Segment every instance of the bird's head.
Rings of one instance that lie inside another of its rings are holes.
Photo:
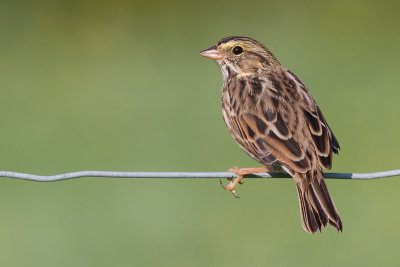
[[[239,37],[235,36],[233,37],[228,37],[221,40],[214,46],[201,52],[200,55],[216,61],[220,66],[224,76],[236,75],[240,74],[255,73],[258,71],[267,71],[275,66],[280,64],[271,52],[266,47],[256,40],[246,37]]]

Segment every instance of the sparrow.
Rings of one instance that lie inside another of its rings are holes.
[[[323,169],[332,169],[332,152],[337,154],[340,146],[317,104],[304,84],[293,72],[283,66],[265,46],[256,40],[246,37],[234,36],[225,38],[199,54],[217,62],[221,70],[223,78],[223,84],[221,94],[223,118],[230,133],[240,148],[255,160],[264,166],[259,168],[241,168],[234,167],[229,170],[237,175],[236,180],[231,179],[225,189],[233,193],[237,197],[235,189],[237,185],[246,174],[282,169],[292,176],[297,188],[302,225],[306,232],[314,233],[329,224],[338,230],[342,232],[342,222],[324,180]]]

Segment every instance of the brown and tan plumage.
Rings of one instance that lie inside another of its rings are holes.
[[[339,231],[342,231],[342,224],[338,213],[324,181],[322,168],[330,169],[332,165],[332,152],[337,153],[340,147],[319,108],[306,87],[297,76],[280,64],[273,54],[264,46],[257,41],[246,37],[229,37],[221,40],[214,46],[200,54],[214,60],[219,64],[223,75],[224,82],[222,90],[222,110],[224,119],[229,131],[242,150],[268,168],[260,168],[265,170],[280,166],[293,177],[297,187],[303,228],[308,232],[313,233],[329,223]],[[226,189],[233,192],[236,197],[235,188],[245,174],[261,170],[255,169],[243,169],[233,168],[232,171],[238,174],[238,178],[229,184]]]

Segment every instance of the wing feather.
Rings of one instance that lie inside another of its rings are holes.
[[[312,169],[315,161],[323,168],[331,168],[332,156],[332,151],[336,153],[340,147],[338,143],[316,103],[306,88],[298,78],[294,78],[292,73],[288,72],[285,77],[272,77],[267,81],[250,77],[238,81],[241,91],[235,93],[241,97],[235,100],[241,102],[241,109],[234,111],[229,119],[233,129],[236,133],[236,140],[244,151],[262,164],[271,165],[276,161],[288,168],[299,173],[306,173]],[[300,102],[300,106],[290,102],[291,100]],[[254,86],[254,81],[257,81],[257,86]],[[313,158],[311,154],[318,156]]]

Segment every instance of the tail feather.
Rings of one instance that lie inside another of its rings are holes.
[[[326,226],[328,222],[328,218],[326,213],[324,211],[323,204],[322,206],[320,199],[319,201],[318,196],[315,191],[316,190],[307,190],[307,194],[308,192],[310,202],[314,211],[314,213],[324,227]]]
[[[307,196],[302,192],[299,185],[297,185],[298,194],[299,198],[300,208],[302,224],[303,228],[308,232],[313,233],[317,231],[319,229],[321,229],[321,220],[318,219],[318,214],[316,214],[315,210],[309,206],[311,204],[306,199]]]
[[[341,220],[323,178],[320,179],[314,178],[311,183],[306,183],[305,179],[295,179],[298,193],[303,227],[307,232],[313,233],[317,231],[321,231],[322,226],[326,227],[327,223],[329,223],[339,231],[342,231],[342,225]]]

